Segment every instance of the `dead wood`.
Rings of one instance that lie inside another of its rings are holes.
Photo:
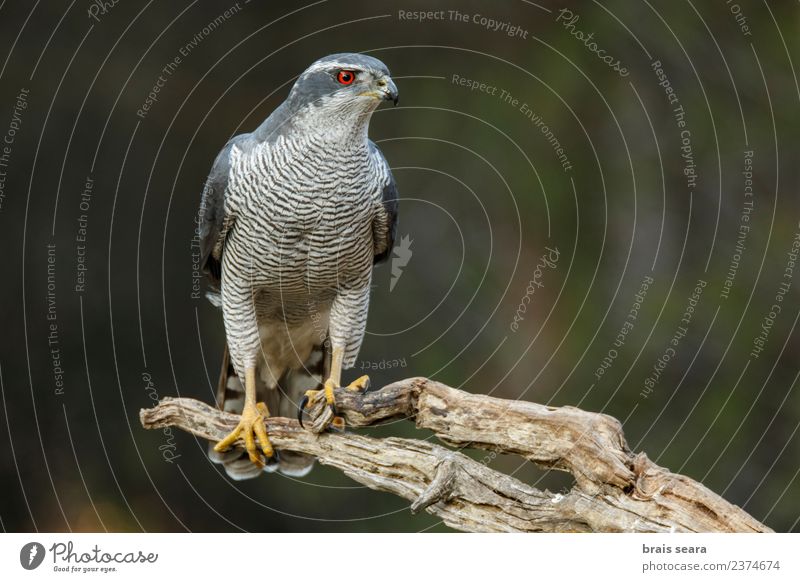
[[[427,510],[455,529],[466,531],[723,532],[767,532],[772,530],[696,481],[656,465],[643,453],[630,452],[619,422],[612,417],[571,407],[552,407],[467,393],[424,378],[409,378],[364,395],[341,388],[336,391],[337,410],[351,428],[371,426],[395,419],[412,419],[418,427],[432,430],[439,439],[450,446],[476,448],[517,455],[549,468],[570,472],[575,477],[575,485],[566,495],[542,491],[473,460],[460,452],[426,441],[398,438],[374,438],[355,434],[320,431],[330,419],[330,411],[319,404],[310,411],[309,430],[301,428],[295,419],[268,418],[265,425],[275,448],[310,454],[370,488],[395,494],[411,501],[411,511]],[[210,441],[219,441],[238,423],[238,417],[190,398],[164,398],[156,407],[139,411],[142,425],[149,430],[173,426]]]

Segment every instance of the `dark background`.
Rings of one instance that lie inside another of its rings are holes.
[[[798,270],[785,277],[800,219],[798,2],[615,1],[570,3],[580,29],[630,71],[621,77],[557,21],[562,4],[547,2],[378,2],[331,0],[312,3],[120,1],[93,20],[88,2],[0,2],[0,140],[9,133],[19,92],[29,90],[7,162],[0,217],[2,248],[2,400],[0,520],[5,531],[106,531],[409,531],[446,529],[429,515],[411,516],[406,501],[359,486],[333,469],[318,467],[301,481],[277,475],[234,484],[205,456],[206,444],[188,435],[143,431],[137,413],[155,398],[180,394],[212,402],[224,338],[221,317],[204,299],[192,299],[192,239],[200,191],[214,156],[231,135],[253,129],[284,99],[294,78],[317,57],[340,51],[364,51],[387,62],[400,89],[400,107],[379,109],[369,129],[394,169],[402,198],[399,234],[410,238],[411,259],[390,292],[390,264],[377,270],[369,323],[359,367],[398,360],[401,366],[371,372],[375,387],[406,376],[424,375],[473,392],[601,411],[621,419],[631,448],[702,482],[779,531],[799,529]],[[537,487],[569,488],[569,475],[546,473],[515,457],[488,457],[481,451],[468,453]],[[681,130],[651,64],[658,59],[684,111],[697,182],[692,188],[683,172]],[[698,279],[707,282],[686,332],[650,394],[643,387],[679,326]],[[742,217],[746,150],[753,151],[753,207],[740,254],[736,249]],[[635,325],[619,348],[613,344],[645,277],[653,278]],[[164,67],[193,42],[145,117],[136,116]],[[406,21],[399,10],[460,9],[470,20]],[[790,283],[758,358],[750,354],[783,281]],[[85,289],[76,290],[80,215],[86,214]],[[492,31],[471,20],[477,14],[519,26],[527,38]],[[533,277],[540,282],[516,331],[510,326]],[[499,88],[494,96],[453,83],[453,74]],[[545,247],[558,248],[559,262],[534,274]],[[410,423],[396,423],[379,433],[423,437]],[[520,111],[523,102],[547,124],[549,135]],[[612,348],[617,356],[599,379],[594,374]],[[87,177],[94,181],[88,209],[80,207]],[[564,170],[551,140],[557,139],[572,167]],[[728,296],[722,293],[734,257],[738,260]],[[54,355],[63,371],[63,391],[56,386]],[[502,88],[519,100],[516,106],[499,98]],[[47,245],[55,245],[50,282]],[[208,26],[231,6],[234,13]]]

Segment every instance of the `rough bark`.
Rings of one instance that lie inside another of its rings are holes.
[[[694,480],[656,465],[643,453],[634,454],[629,450],[619,422],[611,417],[570,407],[554,407],[471,394],[424,378],[410,378],[362,395],[342,388],[336,391],[337,410],[350,427],[367,427],[400,418],[415,420],[417,427],[431,429],[441,441],[453,446],[477,448],[518,455],[545,467],[567,471],[575,477],[575,485],[567,494],[555,494],[537,489],[487,467],[454,450],[425,441],[397,438],[374,438],[354,434],[322,431],[331,419],[331,411],[318,404],[312,408],[304,430],[295,419],[267,418],[266,426],[274,447],[314,455],[323,464],[338,468],[354,480],[376,490],[393,493],[411,501],[411,511],[427,510],[452,528],[465,531],[726,532],[767,532],[772,530]],[[165,398],[156,407],[139,412],[143,427],[152,429],[174,426],[211,441],[218,441],[237,425],[238,417],[194,400]]]

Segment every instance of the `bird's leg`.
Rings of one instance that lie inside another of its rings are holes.
[[[240,436],[244,439],[247,452],[251,461],[256,464],[263,467],[264,463],[258,453],[256,442],[257,440],[265,457],[269,459],[274,453],[264,425],[264,419],[270,416],[269,411],[265,403],[256,401],[256,370],[254,366],[246,369],[245,382],[245,402],[242,412],[240,421],[236,428],[221,441],[216,444],[214,448],[217,452],[222,452],[228,449]]]
[[[327,404],[332,410],[334,417],[331,423],[335,428],[344,428],[344,419],[337,415],[334,393],[335,388],[341,387],[341,373],[344,354],[344,348],[340,347],[334,347],[332,351],[331,368],[330,374],[328,378],[325,382],[322,390],[310,390],[306,392],[298,411],[298,419],[302,427],[303,421],[302,420],[304,409],[313,405],[319,396],[320,392],[323,394]],[[369,387],[370,381],[368,375],[363,375],[348,385],[347,389],[359,392],[365,392]]]

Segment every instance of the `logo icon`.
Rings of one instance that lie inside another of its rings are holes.
[[[29,542],[23,546],[20,552],[20,562],[23,568],[27,570],[32,570],[41,565],[45,557],[45,549],[43,545],[37,542]]]
[[[402,275],[403,269],[409,262],[413,254],[411,247],[413,241],[409,235],[404,235],[401,239],[399,245],[395,246],[392,259],[391,266],[390,293],[392,291]]]

